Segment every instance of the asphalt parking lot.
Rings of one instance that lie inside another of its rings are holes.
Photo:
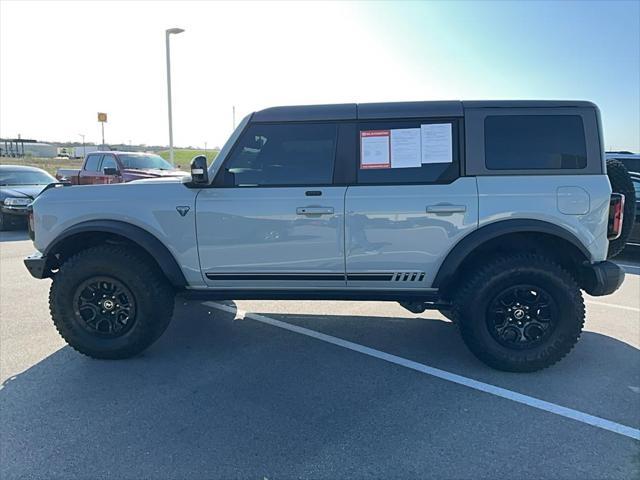
[[[21,260],[34,249],[22,232],[6,232],[0,238],[0,478],[271,478],[573,478],[640,478],[640,251],[629,252],[619,260],[628,273],[623,288],[610,297],[587,298],[587,323],[582,339],[568,358],[551,368],[534,374],[509,374],[488,369],[467,351],[453,325],[434,311],[415,315],[392,303],[330,302],[207,302],[179,300],[171,327],[157,343],[138,358],[124,361],[95,361],[79,355],[64,344],[50,321],[47,303],[49,281],[31,279]]]

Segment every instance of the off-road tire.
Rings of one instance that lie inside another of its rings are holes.
[[[606,161],[607,173],[612,189],[613,193],[620,193],[625,195],[625,201],[622,231],[620,237],[609,242],[608,254],[607,258],[613,258],[622,252],[626,244],[628,238],[632,231],[635,219],[635,213],[636,199],[634,186],[629,174],[625,166],[620,160],[614,159],[609,159]]]
[[[64,262],[53,278],[49,298],[50,310],[53,321],[59,333],[68,344],[77,351],[90,357],[102,359],[123,359],[137,355],[148,347],[160,337],[169,324],[173,314],[175,292],[158,267],[142,252],[134,248],[120,245],[101,245],[81,251]],[[135,301],[135,315],[133,323],[124,334],[115,338],[106,338],[96,333],[91,333],[82,323],[82,318],[78,314],[75,300],[79,287],[83,282],[96,277],[110,278],[125,285]]]
[[[489,366],[501,370],[515,372],[533,372],[550,366],[562,359],[573,347],[579,338],[584,324],[585,310],[581,292],[573,277],[559,265],[547,258],[536,254],[523,254],[508,255],[490,260],[482,266],[462,285],[454,300],[453,312],[465,343],[474,355]],[[556,307],[555,324],[542,343],[523,349],[509,348],[498,342],[490,330],[488,319],[490,305],[497,295],[515,285],[531,285],[543,289],[555,302]]]

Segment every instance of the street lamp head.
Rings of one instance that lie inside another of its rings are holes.
[[[167,29],[166,32],[167,35],[172,34],[178,34],[183,32],[186,30],[179,28],[170,28],[172,29]]]

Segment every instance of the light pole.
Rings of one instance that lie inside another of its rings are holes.
[[[85,138],[85,134],[77,134],[82,138],[83,152],[83,157],[84,159],[86,155]]]
[[[173,141],[172,120],[172,111],[171,88],[171,80],[170,57],[170,34],[178,34],[184,32],[184,30],[180,28],[172,28],[166,30],[165,34],[166,38],[166,54],[167,76],[168,111],[169,127],[169,136],[170,145],[169,159],[172,164],[174,161]]]

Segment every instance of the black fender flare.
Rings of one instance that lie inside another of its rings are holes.
[[[570,243],[580,251],[586,261],[590,259],[590,253],[580,240],[571,232],[559,226],[546,221],[531,219],[513,219],[498,221],[479,228],[466,236],[449,252],[438,271],[432,285],[435,288],[440,288],[448,282],[454,276],[456,271],[467,257],[477,248],[488,241],[507,234],[518,233],[542,233],[557,237]]]
[[[168,249],[156,236],[144,229],[129,223],[115,220],[93,220],[79,223],[70,227],[62,232],[42,253],[46,256],[56,251],[65,240],[77,234],[94,232],[114,234],[125,238],[134,243],[147,252],[157,263],[162,271],[173,286],[177,288],[184,288],[187,284],[185,277],[174,256]]]

